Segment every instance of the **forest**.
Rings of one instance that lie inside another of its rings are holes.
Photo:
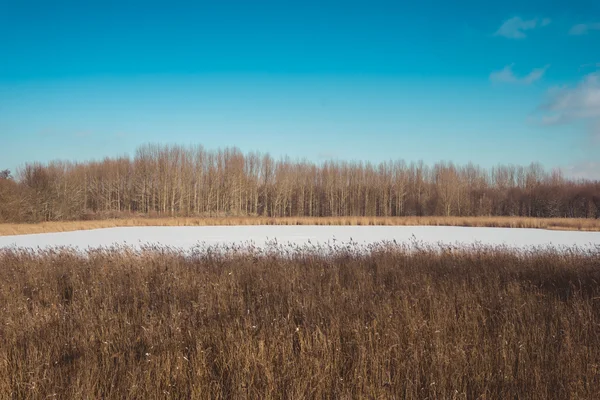
[[[133,157],[124,156],[86,162],[54,161],[44,164],[37,162],[27,163],[12,174],[7,170],[0,173],[0,222],[32,222],[103,219],[135,215],[158,216],[262,216],[270,217],[403,216],[511,216],[547,218],[600,218],[600,181],[566,179],[559,170],[548,171],[536,162],[528,166],[502,165],[491,168],[483,168],[472,164],[458,165],[451,162],[439,162],[433,165],[399,160],[377,163],[354,161],[327,161],[318,163],[304,160],[278,159],[257,152],[245,153],[236,148],[207,150],[200,146],[146,144],[137,148]]]

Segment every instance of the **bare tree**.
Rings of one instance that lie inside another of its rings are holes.
[[[41,221],[116,216],[133,213],[171,215],[347,216],[452,215],[508,215],[550,217],[586,217],[597,218],[600,213],[600,182],[568,180],[558,171],[547,172],[538,163],[526,167],[507,165],[486,170],[471,164],[462,167],[449,163],[437,163],[432,168],[421,162],[407,164],[401,160],[376,164],[359,162],[328,161],[320,164],[303,161],[293,162],[288,157],[276,161],[268,154],[251,153],[245,154],[235,147],[210,152],[200,146],[190,147],[149,144],[138,147],[133,159],[125,156],[77,164],[57,160],[46,164],[32,163],[19,170],[15,180],[8,170],[0,171],[0,220]]]

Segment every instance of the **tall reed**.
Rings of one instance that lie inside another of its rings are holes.
[[[600,249],[585,252],[541,250],[522,252],[485,248],[458,251],[379,246],[367,254],[343,247],[328,253],[292,251],[284,255],[266,252],[199,252],[191,256],[160,248],[136,252],[125,249],[107,249],[78,254],[63,248],[37,252],[13,249],[0,250],[0,399],[88,398],[275,399],[405,398],[410,399],[600,398]]]

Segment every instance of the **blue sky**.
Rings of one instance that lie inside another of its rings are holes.
[[[318,161],[329,158],[379,161],[391,159],[472,162],[488,167],[501,163],[527,164],[537,160],[549,168],[560,167],[573,176],[600,177],[600,1],[505,1],[494,4],[478,1],[449,2],[440,0],[416,2],[348,1],[291,2],[277,1],[160,2],[104,1],[0,1],[0,168],[15,168],[27,161],[56,159],[85,160],[132,153],[136,146],[145,142],[203,144],[208,149],[226,146]]]

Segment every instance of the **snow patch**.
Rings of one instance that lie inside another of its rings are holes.
[[[275,244],[285,246],[337,246],[350,243],[367,246],[383,242],[389,242],[401,244],[422,244],[427,246],[452,245],[469,247],[475,245],[494,246],[504,246],[522,249],[536,247],[560,247],[597,248],[600,244],[600,232],[560,231],[536,229],[429,226],[200,226],[198,227],[126,227],[67,232],[11,236],[0,237],[0,247],[39,248],[69,247],[81,250],[119,246],[127,246],[137,249],[154,245],[190,250],[197,247],[228,246],[266,248]]]

